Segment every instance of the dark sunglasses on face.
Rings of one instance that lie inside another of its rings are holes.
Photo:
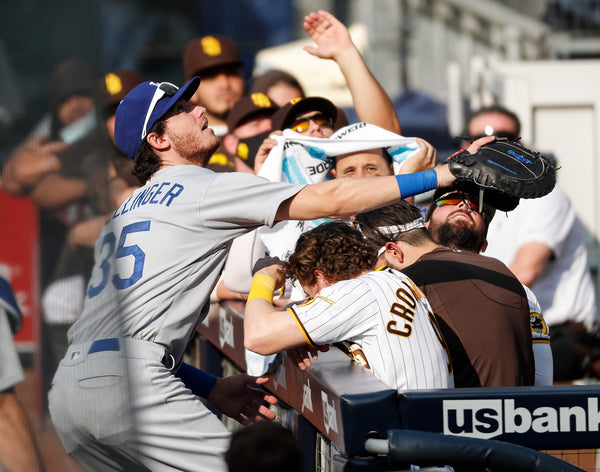
[[[479,213],[479,200],[477,197],[461,192],[450,192],[441,196],[437,199],[435,201],[436,206],[457,205],[461,202],[464,202],[472,210]],[[483,211],[481,214],[483,215]]]
[[[299,133],[303,132],[308,130],[310,121],[314,122],[316,124],[321,127],[328,127],[333,128],[333,120],[322,113],[311,117],[296,119],[290,127],[293,130]]]

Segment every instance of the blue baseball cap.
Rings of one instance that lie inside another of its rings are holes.
[[[115,120],[115,140],[118,147],[124,154],[133,159],[150,129],[180,99],[189,100],[197,89],[200,82],[200,77],[195,77],[180,88],[167,82],[143,82],[131,90],[121,102],[117,108]]]

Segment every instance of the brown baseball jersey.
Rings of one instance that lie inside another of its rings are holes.
[[[496,259],[472,253],[456,251],[445,248],[438,248],[420,257],[417,262],[403,270],[424,292],[432,307],[448,346],[454,369],[456,387],[489,387],[533,385],[535,372],[530,322],[530,312],[527,297],[521,284],[505,265]]]

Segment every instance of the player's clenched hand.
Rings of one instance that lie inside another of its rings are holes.
[[[277,257],[266,257],[258,260],[255,264],[252,271],[253,275],[260,273],[269,276],[276,282],[275,289],[279,289],[284,285],[286,272],[285,263]]]
[[[224,414],[234,419],[242,424],[247,425],[265,419],[275,419],[275,414],[265,404],[277,404],[277,399],[272,395],[268,394],[259,387],[270,380],[265,377],[256,377],[245,374],[238,374],[232,376],[218,379],[207,400]]]
[[[323,352],[327,352],[329,350],[329,346],[325,345],[312,346],[306,345],[290,349],[286,351],[288,357],[293,363],[297,365],[300,370],[304,370],[310,366],[313,360],[317,359],[319,351]]]

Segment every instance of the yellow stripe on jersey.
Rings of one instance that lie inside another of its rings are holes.
[[[323,301],[333,306],[334,302],[334,301],[323,296],[319,294],[318,293],[315,297],[311,297],[307,299],[304,303],[300,304],[298,304],[299,307],[303,307],[308,306],[314,302],[318,299]]]
[[[419,301],[426,298],[425,294],[422,291],[409,277],[405,277],[407,278],[402,282],[409,286],[409,288],[413,294],[413,295],[417,301]],[[378,268],[374,271],[381,271],[387,269],[388,267],[387,265],[383,265]]]
[[[287,308],[287,309],[292,315],[308,344],[312,346],[316,346],[316,344],[312,341],[310,337],[304,328],[297,315],[293,309],[292,307]]]
[[[402,281],[407,285],[408,285],[415,298],[419,301],[426,298],[425,294],[422,291],[409,277],[407,277]]]

